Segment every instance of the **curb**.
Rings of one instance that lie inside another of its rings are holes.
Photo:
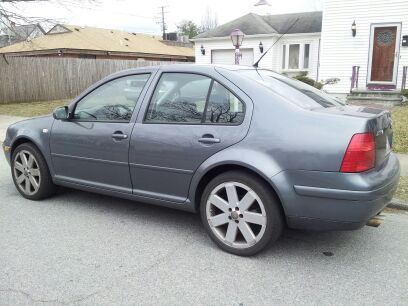
[[[397,209],[408,211],[408,202],[400,199],[394,198],[393,198],[389,204],[388,203],[387,207]]]

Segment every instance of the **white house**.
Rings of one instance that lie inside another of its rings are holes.
[[[341,79],[338,83],[324,86],[325,91],[340,94],[348,94],[352,88],[354,92],[396,90],[403,88],[404,67],[408,66],[408,0],[325,0],[323,12],[311,12],[292,14],[262,16],[252,13],[239,18],[194,38],[196,63],[219,63],[232,64],[234,60],[234,50],[229,35],[233,29],[238,28],[246,34],[242,45],[243,57],[240,64],[251,65],[261,54],[260,43],[264,52],[273,45],[271,50],[260,63],[259,67],[266,68],[291,75],[307,72],[309,77],[318,81],[334,78]],[[289,28],[289,32],[281,37]],[[291,25],[298,20],[292,28]]]
[[[403,67],[408,65],[408,0],[325,0],[323,17],[321,43],[320,72],[320,79],[338,77],[341,81],[334,85],[325,86],[325,90],[338,93],[345,93],[350,91],[351,86],[352,66],[359,66],[358,81],[358,89],[383,90],[401,89],[403,76]],[[355,22],[355,37],[351,28]],[[402,41],[405,35],[405,42]]]
[[[321,34],[322,12],[307,12],[303,13],[261,16],[253,13],[248,14],[212,30],[201,34],[194,38],[196,64],[234,64],[234,48],[231,41],[230,34],[233,29],[239,28],[244,32],[245,36],[241,47],[242,57],[239,64],[246,65],[251,65],[268,49],[272,46],[274,47],[267,53],[259,64],[259,67],[269,68],[279,72],[284,72],[290,75],[296,75],[306,71],[309,77],[318,80],[319,47]]]

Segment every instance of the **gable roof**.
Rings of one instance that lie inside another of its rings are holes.
[[[300,18],[295,25],[290,30],[287,34],[304,33],[316,33],[321,32],[322,16],[322,12],[317,11],[315,12],[310,12],[286,14],[274,15],[267,15],[263,16],[252,13],[250,13],[232,21],[217,27],[209,31],[197,35],[194,39],[218,37],[227,37],[234,29],[239,28],[246,35],[273,34],[284,34],[290,26],[294,23],[297,18]]]
[[[175,46],[169,46],[162,42],[155,36],[137,33],[130,33],[117,30],[105,29],[90,27],[84,27],[69,25],[57,25],[45,35],[33,39],[29,42],[22,42],[9,46],[0,49],[0,53],[10,53],[29,52],[45,50],[66,49],[104,51],[127,53],[139,53],[180,56],[194,57],[194,49],[185,47]],[[59,32],[56,27],[69,30]]]
[[[12,28],[8,28],[4,29],[0,32],[0,48],[4,46],[5,46],[17,43],[25,40],[29,38],[32,33],[36,30],[39,30],[42,34],[46,34],[42,27],[38,24],[27,24],[29,25],[13,26]]]

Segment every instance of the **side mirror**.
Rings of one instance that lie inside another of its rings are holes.
[[[69,119],[69,113],[68,106],[62,106],[64,107],[59,107],[54,110],[53,115],[54,119],[59,120],[65,120]]]

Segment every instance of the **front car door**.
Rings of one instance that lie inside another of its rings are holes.
[[[205,160],[217,152],[242,140],[245,136],[249,126],[252,109],[252,101],[235,86],[210,67],[203,73],[197,74],[193,67],[184,71],[173,71],[171,67],[164,68],[155,78],[156,86],[150,88],[147,94],[133,131],[131,139],[129,157],[130,169],[135,195],[139,196],[180,203],[184,202],[187,198],[190,182],[195,171]]]
[[[51,152],[56,181],[77,184],[108,190],[126,193],[132,193],[132,188],[128,163],[129,141],[134,123],[131,119],[134,111],[138,110],[138,101],[150,77],[150,73],[145,73],[116,78],[105,83],[95,89],[78,101],[74,107],[72,118],[68,120],[55,120],[51,133]]]

